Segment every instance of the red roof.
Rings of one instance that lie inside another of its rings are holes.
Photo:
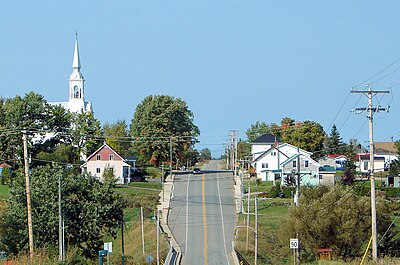
[[[344,156],[346,155],[340,154],[328,154],[326,155],[330,158],[336,158],[342,156],[346,157]]]

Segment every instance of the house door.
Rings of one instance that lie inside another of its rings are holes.
[[[128,184],[129,182],[129,167],[127,166],[123,166],[123,178],[124,184]]]

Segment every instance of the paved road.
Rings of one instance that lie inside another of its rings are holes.
[[[203,264],[234,264],[231,256],[232,248],[232,242],[236,218],[233,185],[233,178],[231,172],[217,171],[217,163],[215,160],[213,163],[206,165],[203,174],[182,173],[175,176],[173,196],[170,206],[171,208],[168,220],[169,226],[177,241],[181,248],[182,254],[182,264],[188,265]]]

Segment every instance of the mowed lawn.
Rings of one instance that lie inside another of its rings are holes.
[[[7,197],[9,196],[9,186],[7,185],[0,185],[0,196]]]

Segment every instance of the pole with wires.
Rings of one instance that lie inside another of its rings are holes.
[[[367,111],[368,115],[367,117],[369,121],[369,133],[370,155],[370,168],[371,196],[371,221],[372,243],[372,254],[374,262],[378,262],[377,237],[377,228],[376,205],[376,193],[375,188],[374,165],[374,151],[373,128],[373,117],[374,113],[381,111],[386,111],[386,108],[377,107],[373,107],[372,100],[373,96],[384,93],[391,93],[388,91],[376,91],[371,89],[373,88],[369,85],[367,85],[367,91],[351,91],[351,93],[357,93],[366,95],[368,99],[368,108],[358,108],[355,110],[362,111]]]
[[[33,260],[33,254],[34,256],[33,249],[33,238],[32,217],[31,203],[30,190],[30,177],[29,166],[28,149],[28,145],[27,132],[23,130],[23,138],[24,160],[25,171],[26,191],[27,209],[28,229],[29,249],[30,259]]]

